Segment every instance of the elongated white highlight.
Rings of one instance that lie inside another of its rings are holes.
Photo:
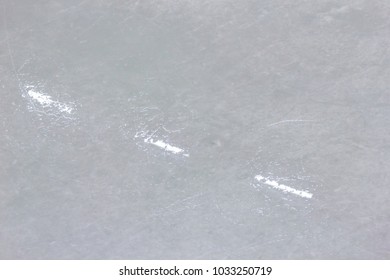
[[[185,151],[182,149],[171,145],[162,141],[163,140],[158,140],[154,141],[153,139],[149,138],[143,140],[145,141],[143,142],[151,144],[160,148],[168,152],[170,152],[174,154],[181,154],[184,156],[189,157],[189,155],[184,153]]]
[[[66,104],[61,102],[52,100],[52,97],[46,94],[37,91],[33,89],[28,89],[27,92],[28,96],[34,101],[41,105],[44,108],[55,108],[61,112],[71,114],[73,110],[73,108]]]
[[[315,122],[312,120],[305,120],[297,119],[295,120],[285,120],[274,123],[267,125],[267,127],[270,127],[285,123],[303,122]]]
[[[271,180],[260,175],[258,175],[254,178],[258,181],[262,183],[284,192],[294,194],[301,197],[306,198],[312,198],[313,196],[313,194],[306,191],[298,190],[294,188],[281,184],[280,185],[277,181]]]

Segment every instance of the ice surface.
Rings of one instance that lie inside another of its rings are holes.
[[[381,0],[304,1],[300,0],[186,1],[154,0],[133,1],[57,0],[47,1],[1,0],[0,8],[0,258],[5,259],[281,259],[388,259],[390,255],[390,92],[390,4]]]

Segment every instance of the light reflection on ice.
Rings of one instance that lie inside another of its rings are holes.
[[[144,140],[145,143],[149,143],[163,149],[168,152],[170,152],[174,154],[181,154],[184,156],[189,157],[189,155],[188,154],[184,154],[185,151],[182,149],[171,145],[166,143],[161,140],[154,141],[153,139],[144,139]]]
[[[306,191],[298,190],[294,188],[287,186],[283,184],[279,184],[277,181],[271,180],[260,175],[258,175],[254,178],[258,181],[264,184],[287,193],[291,193],[292,194],[297,195],[304,198],[312,198],[313,194]]]
[[[149,144],[150,144],[162,149],[167,152],[178,155],[182,155],[189,158],[189,154],[185,153],[185,150],[181,148],[171,145],[167,143],[162,140],[153,140],[153,135],[154,137],[155,131],[153,134],[149,135],[149,133],[144,131],[140,131],[142,132],[137,132],[134,137],[135,139],[138,138],[143,138],[143,142]]]
[[[25,87],[28,96],[34,104],[34,108],[37,105],[41,107],[41,109],[47,110],[51,112],[52,113],[56,111],[60,113],[64,113],[69,115],[73,114],[74,108],[69,104],[64,103],[59,101],[53,100],[51,96],[36,89],[34,86],[29,85]]]

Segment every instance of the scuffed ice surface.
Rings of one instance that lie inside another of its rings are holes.
[[[388,259],[390,255],[390,91],[390,4],[382,0],[308,1],[269,0],[219,1],[131,1],[115,0],[53,1],[1,0],[0,45],[0,258],[33,259],[218,259]],[[311,193],[312,197],[295,195],[292,189]]]

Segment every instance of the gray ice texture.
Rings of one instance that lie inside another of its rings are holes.
[[[118,0],[0,0],[0,259],[390,259],[390,2],[382,0],[155,0],[130,1]]]

